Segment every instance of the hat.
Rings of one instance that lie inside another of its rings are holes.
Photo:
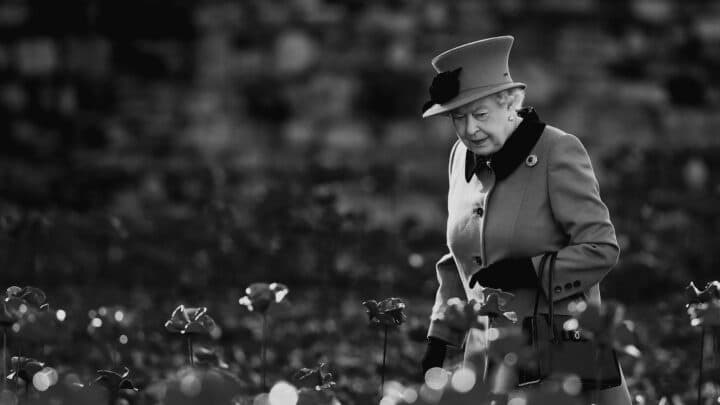
[[[507,89],[517,87],[526,88],[525,83],[513,82],[510,74],[508,64],[509,54],[514,40],[513,36],[501,36],[481,40],[461,45],[444,52],[433,58],[431,63],[438,73],[433,80],[430,90],[431,99],[424,106],[423,119],[443,113],[491,94]]]

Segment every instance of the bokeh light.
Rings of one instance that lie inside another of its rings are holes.
[[[476,382],[476,373],[472,370],[468,368],[462,368],[453,373],[451,380],[451,385],[455,391],[462,393],[469,392],[474,386]]]
[[[500,336],[500,333],[498,329],[496,328],[489,328],[487,331],[487,338],[489,341],[493,341],[497,340]]]
[[[380,400],[379,405],[396,405],[397,403],[397,402],[394,398],[389,396],[385,396]]]
[[[298,394],[296,388],[292,385],[286,382],[280,381],[273,386],[270,391],[268,396],[269,404],[272,405],[295,405],[298,400]]]
[[[403,399],[406,403],[411,404],[416,402],[418,398],[418,394],[416,390],[413,388],[408,387],[403,391],[402,396]]]
[[[422,400],[428,403],[437,403],[441,399],[443,391],[441,390],[437,390],[433,389],[426,385],[422,385],[420,389],[419,394]]]
[[[32,380],[33,387],[37,390],[42,392],[47,390],[51,386],[50,379],[46,373],[41,372],[34,373]]]
[[[449,379],[448,374],[443,368],[437,367],[433,367],[426,372],[425,377],[425,384],[430,388],[434,390],[442,390],[447,384]]]
[[[123,344],[123,345],[128,343],[128,338],[125,334],[121,334],[118,339],[119,343]]]
[[[180,384],[180,391],[186,396],[191,397],[195,397],[201,392],[202,388],[202,382],[195,373],[190,373],[181,378]]]
[[[262,393],[254,397],[252,405],[268,405],[269,403],[268,394],[266,393]]]
[[[124,314],[123,312],[118,310],[119,311],[116,311],[114,315],[114,319],[118,322],[122,322],[122,321],[124,318]]]
[[[103,319],[95,317],[97,318],[93,318],[91,322],[91,325],[96,328],[100,328],[103,324],[102,320]]]
[[[424,265],[424,261],[423,256],[417,253],[411,253],[408,257],[408,262],[411,267],[415,268],[419,268],[423,266]]]
[[[570,319],[569,319],[563,323],[563,329],[566,331],[572,331],[578,329],[579,325],[578,319],[572,318]]]
[[[518,396],[518,397],[511,398],[507,403],[507,405],[525,405],[528,403],[527,402],[526,398],[522,396]]]
[[[579,377],[575,375],[571,375],[564,378],[562,384],[562,389],[566,394],[574,396],[580,393],[582,387],[582,383]]]
[[[67,314],[65,313],[67,312],[62,309],[60,309],[56,311],[56,317],[58,321],[63,322],[66,318]]]

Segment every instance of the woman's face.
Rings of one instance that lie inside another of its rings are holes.
[[[501,148],[516,126],[515,122],[508,119],[510,115],[515,116],[515,112],[511,110],[511,105],[503,106],[499,105],[494,94],[451,110],[450,116],[457,135],[466,147],[477,155],[488,156],[496,152]]]

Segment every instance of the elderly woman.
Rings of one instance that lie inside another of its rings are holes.
[[[464,334],[451,329],[438,319],[448,299],[453,297],[481,300],[484,288],[502,289],[515,295],[504,310],[516,312],[519,319],[531,316],[539,285],[543,286],[538,311],[547,313],[548,301],[553,300],[556,314],[568,314],[568,304],[579,301],[600,304],[599,283],[617,262],[619,250],[607,207],[600,198],[599,187],[586,151],[577,137],[545,124],[532,108],[522,108],[526,85],[510,79],[508,60],[514,37],[504,36],[477,41],[448,50],[433,59],[432,64],[438,73],[430,88],[431,99],[423,108],[423,117],[444,115],[450,119],[458,139],[450,153],[447,234],[449,253],[440,259],[436,267],[439,284],[428,334],[428,347],[422,363],[424,371],[432,367],[442,367],[447,346],[464,347],[466,356],[488,347],[484,333],[474,328]],[[623,379],[621,385],[601,391],[599,404],[631,404],[627,388]],[[548,291],[547,274],[539,284],[538,276],[541,259],[546,252],[557,252],[552,289]]]

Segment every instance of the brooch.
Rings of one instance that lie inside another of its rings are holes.
[[[525,162],[528,167],[532,167],[536,165],[538,163],[538,159],[536,155],[532,154],[527,157]]]

